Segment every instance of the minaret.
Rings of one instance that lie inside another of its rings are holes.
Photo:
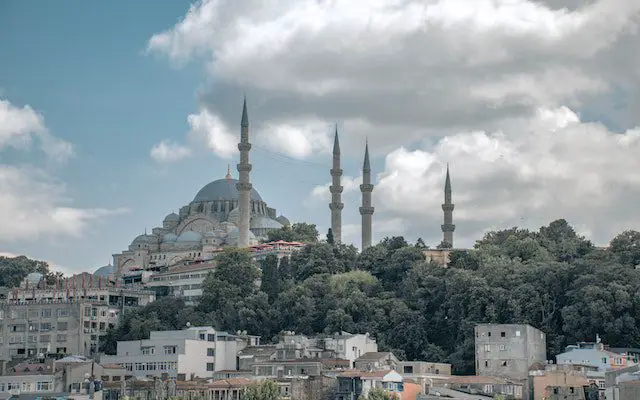
[[[241,248],[249,247],[249,231],[250,209],[250,196],[252,185],[250,182],[250,173],[252,166],[249,162],[249,152],[251,148],[249,141],[249,126],[246,102],[246,96],[243,105],[241,124],[241,139],[238,148],[240,152],[240,163],[236,166],[239,173],[239,180],[236,185],[239,195],[238,212],[239,210],[238,221],[239,237],[237,246]]]
[[[331,227],[334,239],[334,243],[338,244],[341,243],[341,215],[344,205],[341,201],[341,195],[343,188],[341,185],[341,181],[342,171],[340,163],[340,152],[337,127],[336,125],[333,150],[333,161],[332,168],[330,171],[332,178],[332,185],[330,186],[330,190],[332,201],[329,205],[331,212]]]
[[[447,243],[449,247],[453,247],[453,233],[455,230],[455,226],[453,223],[453,218],[452,214],[454,209],[454,205],[452,202],[452,193],[449,170],[449,165],[447,164],[446,178],[445,182],[444,197],[444,204],[442,204],[442,209],[444,213],[444,222],[441,227],[443,234],[443,242]]]
[[[371,172],[368,148],[368,141],[365,146],[365,151],[363,167],[363,182],[360,186],[360,190],[362,194],[362,205],[359,209],[362,219],[362,250],[363,250],[371,246],[372,228],[372,216],[374,212],[374,208],[371,201],[371,196],[374,186],[371,182]]]

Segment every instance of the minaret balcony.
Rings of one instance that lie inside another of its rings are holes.
[[[446,204],[442,204],[442,210],[446,212],[452,212],[454,209],[455,205],[453,204],[448,204],[444,203]]]
[[[250,151],[252,146],[249,142],[243,142],[245,141],[238,143],[238,147],[239,151]]]
[[[374,185],[372,184],[361,184],[360,187],[360,191],[364,193],[369,193],[373,191],[374,187]]]
[[[359,207],[359,211],[361,215],[372,215],[374,212],[375,208],[373,207],[366,207],[362,206],[364,207]]]
[[[330,193],[335,194],[344,192],[343,191],[343,186],[337,186],[331,185],[329,189],[330,189]]]
[[[237,190],[240,191],[250,191],[252,188],[252,184],[248,182],[237,182],[236,185]]]
[[[339,211],[343,210],[344,206],[344,203],[330,203],[329,206],[330,210],[335,211]]]
[[[249,163],[245,164],[239,163],[241,164],[237,164],[237,168],[238,172],[250,172],[252,169],[252,164]]]
[[[455,230],[455,225],[453,224],[444,224],[440,226],[442,227],[441,228],[442,232],[454,232]]]

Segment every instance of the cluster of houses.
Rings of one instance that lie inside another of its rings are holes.
[[[476,376],[453,375],[450,364],[425,361],[402,361],[390,352],[380,352],[375,339],[366,333],[356,334],[345,332],[312,337],[284,331],[275,344],[262,344],[260,337],[241,332],[230,333],[218,331],[211,327],[186,327],[179,331],[152,331],[148,339],[118,342],[116,355],[99,355],[94,359],[78,356],[55,358],[40,357],[29,361],[3,361],[0,379],[0,399],[72,398],[77,399],[162,399],[181,398],[209,400],[240,400],[248,385],[265,380],[277,382],[282,400],[355,400],[366,397],[372,389],[382,389],[399,400],[472,399],[557,400],[586,400],[597,399],[640,400],[640,349],[609,348],[598,339],[592,343],[579,343],[569,347],[552,362],[546,360],[546,338],[543,332],[528,325],[479,324],[475,328]]]
[[[222,400],[242,400],[242,394],[249,384],[265,380],[277,381],[282,399],[355,400],[365,396],[374,388],[385,390],[400,400],[468,399],[561,400],[603,399],[640,400],[640,349],[607,347],[597,336],[595,342],[571,345],[553,361],[548,361],[545,333],[528,325],[479,324],[475,328],[475,376],[452,375],[451,365],[424,360],[404,361],[389,352],[380,352],[375,338],[366,333],[340,333],[311,337],[284,331],[276,344],[263,344],[260,337],[241,332],[230,333],[218,331],[211,327],[186,327],[182,330],[151,332],[148,339],[118,342],[116,355],[100,354],[98,344],[110,327],[116,325],[126,308],[143,306],[155,300],[159,292],[152,289],[153,283],[166,285],[203,280],[209,265],[186,265],[157,276],[146,285],[113,285],[98,275],[80,274],[52,284],[44,282],[42,275],[31,273],[19,288],[0,288],[0,399],[81,398],[121,399],[125,398],[158,399],[180,398]]]

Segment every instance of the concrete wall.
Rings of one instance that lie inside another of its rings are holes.
[[[547,371],[544,375],[531,377],[531,383],[532,397],[529,397],[533,400],[544,400],[548,394],[547,388],[551,386],[560,387],[581,387],[589,384],[588,379],[582,374],[576,371]]]
[[[480,324],[475,327],[475,339],[476,373],[483,376],[494,376],[522,380],[527,379],[529,367],[536,362],[546,363],[546,335],[539,330],[527,325],[501,324]]]

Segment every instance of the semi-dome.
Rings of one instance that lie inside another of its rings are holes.
[[[178,214],[174,213],[170,213],[164,218],[163,222],[179,222],[180,217],[179,216]]]
[[[32,272],[34,273],[30,273],[26,276],[26,280],[31,284],[36,284],[40,282],[43,278],[43,274],[36,272]]]
[[[281,224],[285,226],[289,226],[291,225],[289,219],[282,215],[281,215],[276,218],[276,221],[280,222]]]
[[[228,238],[231,239],[237,240],[239,238],[240,234],[239,229],[236,227],[235,226],[228,234]],[[255,239],[255,236],[253,232],[249,231],[249,238],[251,239]]]
[[[169,243],[176,242],[178,238],[178,237],[176,234],[172,233],[168,233],[163,236],[163,240],[161,240],[165,243]]]
[[[196,195],[193,202],[203,202],[219,200],[239,200],[239,193],[236,186],[238,180],[231,178],[224,178],[209,183],[202,188]],[[260,195],[253,187],[251,193],[251,200],[260,202],[263,201]]]
[[[101,277],[106,278],[111,275],[115,275],[115,267],[112,265],[107,265],[102,267],[101,267],[96,270],[93,275],[96,277]]]
[[[279,229],[284,225],[277,221],[267,217],[261,216],[256,216],[251,219],[250,224],[250,229]]]
[[[132,241],[131,245],[144,244],[148,243],[150,242],[152,237],[148,235],[144,234],[138,236]]]
[[[193,231],[188,231],[183,233],[177,238],[177,242],[199,242],[203,239],[200,233]]]

